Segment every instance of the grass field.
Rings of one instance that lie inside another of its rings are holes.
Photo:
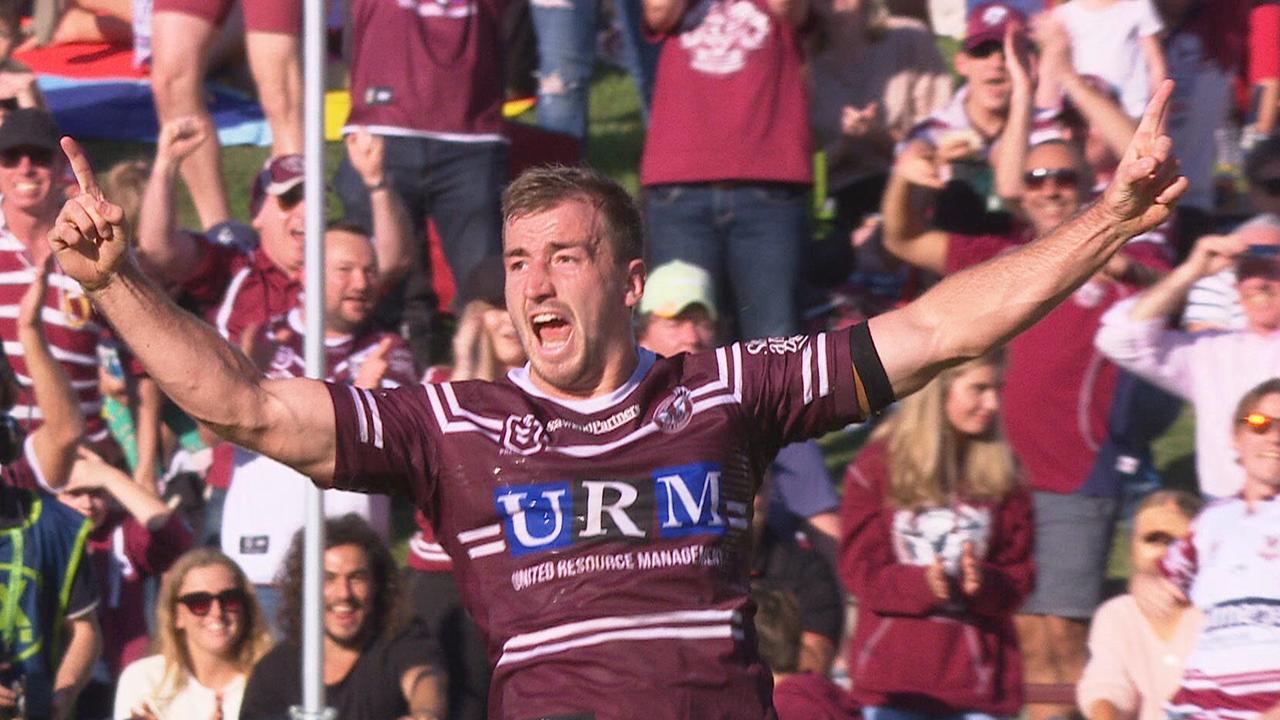
[[[604,67],[594,79],[590,99],[588,161],[617,180],[634,193],[638,190],[638,168],[643,136],[638,98],[629,77],[620,71]],[[1195,489],[1191,412],[1187,410],[1154,447],[1156,465],[1170,485],[1189,489]],[[233,217],[247,219],[250,184],[267,155],[266,148],[232,147],[223,150],[224,170]],[[821,440],[831,476],[838,482],[845,467],[865,439],[865,432],[855,430],[834,433]],[[86,146],[96,167],[101,172],[119,160],[139,158],[148,159],[155,153],[153,144],[86,142]],[[397,510],[393,524],[397,556],[403,560],[407,538],[412,529],[412,518],[407,510]],[[1116,543],[1110,570],[1113,577],[1125,577],[1129,571],[1124,542]],[[344,152],[340,143],[328,143],[326,147],[326,175],[331,176]],[[186,228],[198,225],[193,206],[182,191],[181,222]],[[332,213],[340,213],[342,208],[334,197],[328,205]],[[533,122],[532,113],[518,120]],[[943,53],[949,55],[955,48],[945,47]],[[1121,526],[1117,531],[1118,537],[1127,531]]]

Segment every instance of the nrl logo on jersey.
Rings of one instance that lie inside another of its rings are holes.
[[[690,392],[685,386],[677,386],[673,391],[672,395],[662,401],[655,410],[653,419],[661,431],[668,434],[676,433],[686,427],[691,420],[693,413],[693,405]]]
[[[536,454],[545,448],[545,426],[530,413],[523,416],[511,415],[505,420],[501,442],[503,449],[509,452],[525,456]]]

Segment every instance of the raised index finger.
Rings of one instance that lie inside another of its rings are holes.
[[[1149,137],[1154,138],[1164,134],[1166,127],[1169,102],[1174,86],[1174,82],[1167,78],[1155,90],[1145,109],[1135,134],[1144,132],[1149,133]]]
[[[75,140],[68,135],[61,138],[61,146],[69,162],[78,183],[81,192],[95,198],[102,198],[101,193],[97,184],[95,175],[87,156]]]

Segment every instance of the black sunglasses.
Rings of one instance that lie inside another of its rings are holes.
[[[1003,52],[1004,47],[1002,42],[994,40],[989,40],[980,43],[974,47],[964,51],[968,56],[978,59],[983,59],[989,57],[997,52]]]
[[[225,612],[236,613],[243,611],[247,604],[247,596],[244,590],[237,588],[230,588],[215,594],[203,591],[190,593],[178,597],[177,601],[186,607],[190,612],[198,617],[203,617],[209,614],[215,601],[217,601]]]
[[[1252,412],[1241,418],[1240,422],[1250,429],[1254,433],[1260,435],[1266,434],[1275,424],[1280,423],[1280,418],[1273,417],[1257,412]]]
[[[303,184],[300,184],[277,196],[277,201],[282,209],[287,212],[291,210],[296,206],[303,201],[305,197]]]
[[[0,166],[11,169],[16,167],[20,164],[23,157],[29,158],[32,165],[46,169],[52,165],[54,154],[53,150],[45,148],[29,147],[16,147],[0,151]]]
[[[1071,188],[1078,187],[1079,179],[1079,172],[1072,168],[1033,168],[1025,173],[1023,179],[1028,189],[1038,189],[1051,180],[1060,187],[1067,187]]]

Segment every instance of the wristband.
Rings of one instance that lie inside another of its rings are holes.
[[[386,176],[385,175],[378,183],[371,185],[366,184],[367,191],[372,192],[379,190],[386,189],[390,186]]]

